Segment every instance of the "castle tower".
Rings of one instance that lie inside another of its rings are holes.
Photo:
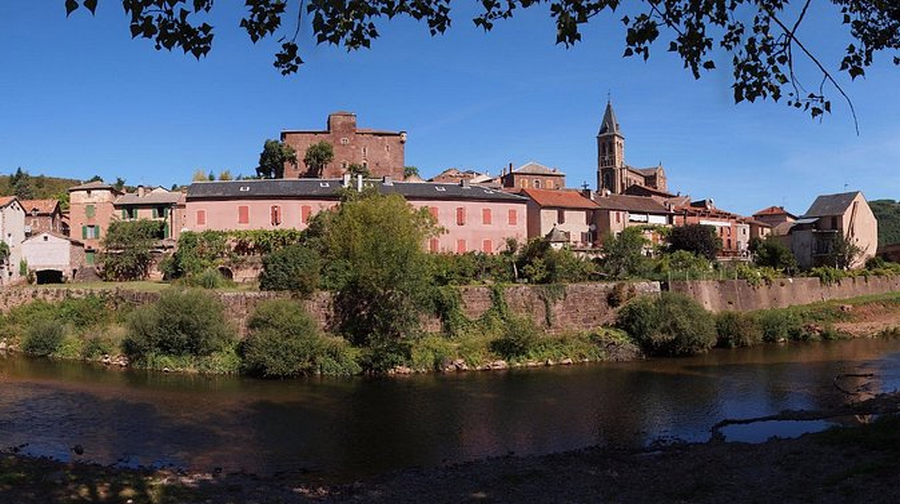
[[[624,158],[624,137],[621,133],[616,116],[610,101],[608,101],[604,115],[597,137],[598,159],[597,186],[599,191],[607,190],[615,194],[621,193],[625,189],[623,180],[625,163]]]

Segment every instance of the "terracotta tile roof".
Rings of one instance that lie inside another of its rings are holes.
[[[792,218],[796,219],[797,217],[789,212],[786,211],[783,207],[777,206],[771,206],[753,214],[754,217],[762,216],[777,215],[786,215]]]
[[[679,197],[679,196],[647,186],[638,184],[634,184],[625,189],[624,194],[635,196],[657,196],[667,198]]]
[[[670,214],[672,212],[659,202],[649,197],[610,194],[610,195],[598,197],[594,201],[601,209],[614,210],[621,210],[636,213],[661,214]]]
[[[541,207],[552,208],[593,209],[600,208],[595,202],[574,191],[564,190],[547,190],[526,188],[521,190],[521,194],[527,196]]]
[[[3,196],[1,197],[0,198],[0,208],[6,207],[8,205],[13,201],[14,201],[18,198],[15,196]]]
[[[55,199],[36,199],[34,200],[23,200],[20,202],[24,208],[25,212],[29,214],[36,210],[39,215],[50,215],[59,207],[59,201]]]

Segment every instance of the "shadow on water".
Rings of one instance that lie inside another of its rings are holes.
[[[645,446],[657,440],[705,441],[710,427],[721,419],[765,416],[787,409],[822,409],[853,400],[832,384],[836,375],[862,369],[874,372],[876,389],[897,389],[900,341],[857,340],[853,341],[712,352],[704,356],[612,364],[397,378],[316,379],[277,381],[161,374],[135,371],[113,372],[79,364],[12,358],[0,361],[0,439],[5,447],[29,442],[28,452],[68,460],[72,444],[83,444],[86,458],[106,464],[122,459],[127,464],[158,465],[264,473],[304,470],[328,479],[346,479],[414,466],[431,466],[505,454],[540,454],[594,445],[629,448]],[[822,425],[768,425],[743,426],[735,431],[736,439],[792,435]]]

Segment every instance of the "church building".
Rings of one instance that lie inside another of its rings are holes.
[[[599,192],[614,194],[631,194],[644,196],[654,195],[654,193],[667,193],[667,185],[665,171],[661,164],[655,167],[645,168],[637,168],[627,165],[625,161],[625,140],[611,103],[608,101],[600,129],[597,136],[598,160],[598,174],[597,185]]]

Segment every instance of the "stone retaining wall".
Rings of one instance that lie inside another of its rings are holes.
[[[746,311],[808,304],[816,302],[851,298],[859,296],[900,292],[900,277],[860,277],[845,279],[830,285],[822,284],[818,278],[788,278],[778,279],[770,285],[765,284],[754,286],[743,280],[703,281],[674,281],[669,283],[668,290],[685,294],[701,303],[707,309],[715,312],[732,310],[739,311]]]

